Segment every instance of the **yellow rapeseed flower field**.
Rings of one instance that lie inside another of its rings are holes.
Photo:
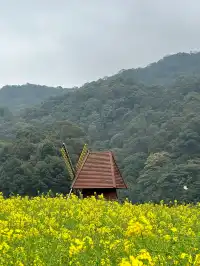
[[[46,265],[52,266],[63,265],[85,265],[89,266],[102,265],[126,266],[159,265],[200,265],[200,205],[175,205],[169,208],[162,203],[158,205],[149,204],[133,205],[128,202],[121,204],[117,202],[110,202],[103,199],[96,200],[94,197],[82,200],[74,196],[67,200],[64,196],[59,196],[52,198],[47,196],[33,198],[33,199],[17,197],[12,197],[8,199],[4,199],[1,194],[0,199],[0,265],[14,265],[18,266],[29,265],[41,266]]]

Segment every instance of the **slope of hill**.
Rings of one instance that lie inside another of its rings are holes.
[[[66,91],[60,87],[58,88],[44,86],[29,84],[25,84],[27,85],[15,86],[4,86],[0,91],[0,106],[4,106],[9,107],[10,110],[14,111],[22,109],[26,107],[29,107],[40,103],[44,100],[52,96],[60,95]]]
[[[34,196],[40,193],[47,192],[50,190],[54,193],[66,193],[69,191],[70,185],[68,177],[63,160],[59,151],[63,141],[67,144],[69,150],[72,157],[73,161],[77,161],[77,155],[86,140],[84,131],[79,127],[67,121],[58,121],[54,124],[42,123],[37,122],[30,124],[22,120],[20,121],[12,121],[8,124],[4,125],[5,130],[4,131],[8,137],[0,136],[0,190],[6,197],[13,193],[17,194]]]
[[[112,149],[116,155],[129,188],[127,196],[134,202],[169,200],[175,199],[189,201],[200,201],[200,93],[200,76],[198,72],[200,68],[200,54],[179,54],[165,58],[159,62],[141,70],[127,70],[108,78],[89,83],[74,91],[67,91],[66,95],[52,97],[37,107],[26,109],[20,119],[22,123],[31,125],[31,131],[35,132],[34,136],[37,140],[31,139],[26,127],[23,127],[23,134],[16,134],[17,141],[20,145],[17,150],[6,147],[3,148],[0,158],[8,158],[12,160],[14,153],[19,162],[26,170],[26,163],[32,164],[32,158],[37,161],[48,160],[48,155],[57,139],[59,143],[65,139],[75,154],[79,153],[83,141],[87,140],[91,148],[100,150],[107,149]],[[40,157],[40,147],[48,140],[51,148],[45,148],[45,157]],[[6,176],[7,167],[4,160],[4,166],[0,165],[0,187],[2,175]],[[40,171],[44,173],[43,186],[50,187],[44,166]],[[37,147],[34,151],[34,156],[29,155],[31,148],[24,149],[23,143],[35,147],[37,142]],[[76,126],[71,123],[78,125],[80,132],[76,135],[72,129]],[[20,174],[19,180],[26,180],[23,170]],[[56,121],[63,121],[64,125],[56,124]],[[23,156],[19,157],[18,152],[23,150]],[[172,63],[177,66],[171,69]],[[54,179],[51,174],[51,185]],[[188,186],[188,190],[184,190],[184,186]],[[136,78],[135,72],[139,73]],[[18,126],[21,131],[22,125]],[[72,121],[68,125],[67,121]],[[15,192],[20,190],[16,188]],[[37,173],[37,181],[39,176]],[[6,186],[9,186],[9,181]]]
[[[199,75],[200,71],[200,52],[196,53],[180,53],[168,56],[166,56],[162,59],[157,62],[153,63],[148,66],[144,68],[132,69],[120,71],[118,74],[121,78],[125,78],[127,81],[133,79],[138,82],[141,81],[147,85],[169,85],[173,83],[177,78],[182,76],[187,77],[194,75]]]

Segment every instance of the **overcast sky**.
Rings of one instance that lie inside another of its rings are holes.
[[[114,74],[122,69],[133,68],[146,65],[159,59],[166,55],[182,51],[188,52],[200,49],[200,0],[194,0],[77,0],[0,0],[0,86],[8,84],[15,84],[32,83],[66,87],[79,86],[86,82]]]

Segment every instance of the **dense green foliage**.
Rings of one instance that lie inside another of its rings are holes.
[[[34,194],[39,190],[44,192],[51,188],[54,192],[67,191],[69,184],[62,160],[58,149],[64,141],[68,144],[74,163],[81,149],[83,142],[87,141],[92,149],[102,150],[111,148],[115,153],[123,175],[129,187],[128,191],[124,193],[134,202],[168,200],[200,201],[200,74],[200,53],[196,54],[179,54],[168,57],[143,69],[129,70],[122,71],[116,75],[86,84],[82,87],[73,91],[67,90],[65,94],[48,99],[39,106],[27,109],[18,117],[14,116],[4,107],[0,128],[1,143],[0,168],[0,187],[6,194],[13,192],[23,194],[27,193]],[[183,190],[184,186],[188,186],[188,190]]]
[[[38,104],[39,104],[44,100],[50,97],[50,96],[54,96],[63,94],[66,90],[67,89],[63,89],[60,87],[56,88],[31,84],[27,84],[26,85],[18,86],[12,85],[14,86],[4,86],[0,91],[0,106],[8,107],[10,110],[15,111]]]

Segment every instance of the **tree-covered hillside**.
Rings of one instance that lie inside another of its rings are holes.
[[[25,84],[27,85],[13,86],[15,85],[9,86],[5,86],[1,89],[0,90],[0,106],[5,106],[10,108],[10,110],[14,111],[22,109],[26,107],[29,107],[40,103],[44,100],[52,96],[60,95],[66,91],[60,87],[58,88],[43,86],[31,84]]]
[[[199,75],[200,69],[200,53],[178,53],[178,54],[167,56],[157,62],[153,63],[148,66],[144,68],[133,69],[125,70],[120,71],[117,75],[123,77],[128,81],[129,79],[133,79],[138,82],[141,81],[147,85],[169,85],[173,83],[177,78],[182,76],[184,77],[188,77],[192,75]]]
[[[112,149],[115,153],[123,175],[129,187],[126,195],[134,202],[169,200],[200,201],[200,77],[199,73],[200,67],[200,54],[178,54],[166,58],[143,69],[122,71],[116,75],[86,84],[82,87],[72,91],[68,90],[64,95],[53,97],[45,101],[39,106],[32,108],[27,108],[21,116],[11,118],[8,122],[4,117],[4,128],[11,135],[2,146],[0,157],[1,164],[0,169],[0,185],[3,191],[23,193],[30,193],[33,180],[37,181],[35,187],[41,191],[45,191],[49,188],[57,188],[53,191],[59,191],[67,175],[64,169],[64,165],[58,151],[58,147],[64,141],[69,145],[74,161],[76,156],[80,152],[81,146],[86,140],[89,144],[91,149],[101,150]],[[65,191],[70,183],[66,183]],[[184,186],[188,186],[188,190],[184,190]],[[11,165],[16,165],[10,171]],[[28,177],[26,170],[30,169]],[[58,181],[57,176],[63,176]],[[55,169],[61,170],[56,173]],[[57,166],[53,165],[57,162]]]
[[[8,123],[0,124],[4,126],[7,137],[1,136],[0,147],[0,189],[6,197],[13,193],[15,194],[35,196],[39,193],[47,192],[51,189],[53,193],[68,193],[70,185],[67,173],[60,152],[60,148],[63,141],[67,144],[74,163],[77,159],[78,153],[86,140],[85,133],[82,129],[68,121],[58,121],[54,124],[50,123],[43,124],[38,122],[28,123],[22,120],[18,121],[13,120]]]

